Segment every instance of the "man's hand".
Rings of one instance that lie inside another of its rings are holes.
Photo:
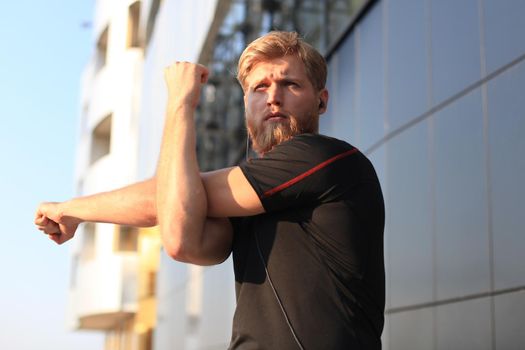
[[[62,203],[48,202],[39,205],[36,212],[34,222],[38,229],[46,233],[56,244],[62,244],[73,237],[78,226],[81,222],[81,219],[63,215],[63,211],[61,207]]]
[[[200,94],[200,90],[203,84],[207,81],[209,72],[207,68],[202,65],[185,62],[175,62],[164,70],[164,77],[167,85],[168,95],[168,103],[172,108],[176,108],[184,106],[188,106],[194,109],[196,108],[199,102]]]

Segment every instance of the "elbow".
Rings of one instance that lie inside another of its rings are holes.
[[[175,261],[197,265],[206,266],[215,265],[224,261],[228,257],[215,258],[208,256],[201,251],[200,251],[198,247],[189,243],[176,238],[178,236],[173,232],[166,232],[161,230],[163,247],[167,255]]]
[[[202,257],[202,256],[186,246],[181,244],[164,244],[164,248],[167,255],[174,260],[179,262],[186,263],[203,266],[207,266],[214,265],[220,263],[217,261],[211,261]]]
[[[163,246],[165,251],[168,256],[174,260],[181,262],[188,262],[187,254],[186,252],[180,244],[168,244],[164,243]]]
[[[188,263],[196,265],[209,265],[203,262],[196,255],[191,253],[191,251],[182,245],[178,244],[171,245],[169,244],[164,244],[164,248],[167,255],[174,260],[180,262],[184,263]]]
[[[188,258],[188,249],[183,243],[178,234],[173,230],[169,230],[160,225],[162,241],[163,248],[168,256],[177,261],[183,262],[187,262]]]
[[[191,245],[191,244],[184,239],[183,228],[177,225],[175,227],[168,225],[163,225],[161,221],[159,226],[162,240],[162,244],[165,251],[168,256],[174,260],[181,262],[188,263],[194,262],[195,250]]]
[[[145,225],[146,227],[150,227],[157,226],[158,224],[157,216],[155,215],[149,215],[149,216],[145,218]]]

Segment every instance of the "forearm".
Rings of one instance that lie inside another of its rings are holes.
[[[195,149],[196,149],[195,130],[193,118],[194,110],[191,106],[183,105],[168,105],[163,138],[157,172],[156,196],[157,215],[164,247],[168,254],[178,260],[192,262],[202,254],[204,225],[206,220],[207,208],[206,194],[201,179]]]
[[[62,216],[74,217],[82,221],[113,223],[123,225],[143,227],[153,226],[157,224],[156,205],[155,198],[156,182],[155,178],[147,180],[130,185],[116,190],[94,194],[89,196],[79,197],[59,204]]]

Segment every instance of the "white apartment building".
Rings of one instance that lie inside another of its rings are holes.
[[[77,150],[77,162],[75,176],[77,195],[85,195],[118,188],[154,174],[160,143],[166,95],[164,89],[163,68],[175,60],[196,61],[215,11],[216,1],[208,0],[197,1],[97,0],[93,21],[93,54],[85,68],[82,79],[81,106]],[[69,292],[68,327],[72,329],[101,331],[106,334],[106,349],[123,349],[146,350],[152,348],[152,327],[155,315],[154,301],[145,299],[156,290],[156,273],[144,273],[149,268],[158,264],[158,251],[145,263],[141,261],[145,252],[159,250],[158,232],[107,224],[82,224],[72,245],[72,274]],[[179,266],[185,270],[200,271],[189,266]],[[143,68],[151,72],[143,79]],[[141,156],[148,161],[138,162]],[[143,98],[147,102],[141,105]]]
[[[84,71],[82,80],[81,105],[77,151],[77,164],[75,177],[78,195],[87,195],[123,186],[136,180],[137,139],[138,97],[142,72],[143,52],[138,33],[141,1],[130,0],[126,1],[97,1],[93,21],[93,53]],[[112,333],[125,327],[137,310],[138,229],[108,224],[89,224],[81,226],[72,248],[72,273],[69,293],[68,326],[74,329],[99,330],[107,333],[107,348],[113,348],[116,341]]]

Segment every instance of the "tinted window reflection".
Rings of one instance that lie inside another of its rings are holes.
[[[438,0],[440,1],[432,1],[431,7],[432,59],[432,69],[433,103],[436,104],[457,93],[481,78],[480,49],[478,7],[477,1]]]
[[[399,0],[388,2],[388,16],[387,20],[388,26],[387,30],[388,34],[388,78],[388,120],[390,129],[394,129],[423,113],[428,105],[427,82],[427,48],[426,37],[427,27],[425,15],[425,1]]]
[[[485,48],[486,53],[487,73],[492,72],[501,66],[506,64],[525,53],[524,37],[525,29],[525,22],[523,19],[523,13],[525,13],[525,2],[521,0],[506,0],[502,1],[492,0],[483,0],[484,12]]]
[[[388,198],[387,207],[389,280],[391,305],[393,307],[432,301],[432,240],[430,166],[428,158],[428,122],[422,122],[388,142]]]
[[[356,104],[357,111],[356,113],[360,126],[360,141],[358,147],[365,150],[383,137],[384,133],[384,73],[382,29],[382,4],[378,3],[370,11],[358,30],[359,40],[358,60],[359,72],[359,85]]]
[[[391,349],[406,349],[429,350],[433,350],[433,339],[434,335],[433,328],[433,310],[427,308],[408,312],[397,313],[390,316],[389,343]]]
[[[487,225],[487,202],[485,154],[483,140],[483,121],[480,90],[476,90],[435,115],[435,173],[437,268],[437,297],[441,299],[485,291],[489,289],[489,245]]]
[[[358,127],[356,115],[355,103],[356,85],[355,38],[353,35],[348,38],[338,51],[337,68],[337,76],[334,80],[335,86],[331,93],[336,95],[336,105],[333,111],[333,136],[351,143],[352,144],[358,144]],[[332,103],[332,108],[335,106]]]
[[[496,349],[500,349],[517,350],[522,349],[525,342],[525,325],[523,321],[523,315],[525,315],[525,293],[521,292],[514,293],[495,296],[495,325]]]
[[[523,226],[523,216],[525,212],[525,158],[523,154],[525,147],[525,101],[523,95],[523,88],[525,84],[525,64],[524,62],[492,80],[488,85],[489,141],[491,159],[491,173],[492,219],[494,243],[495,281],[496,288],[504,288],[525,284],[525,279],[523,253],[525,249],[525,236]]]
[[[484,298],[449,304],[436,307],[437,350],[466,349],[487,350],[492,349],[491,341],[490,308],[490,298]]]

